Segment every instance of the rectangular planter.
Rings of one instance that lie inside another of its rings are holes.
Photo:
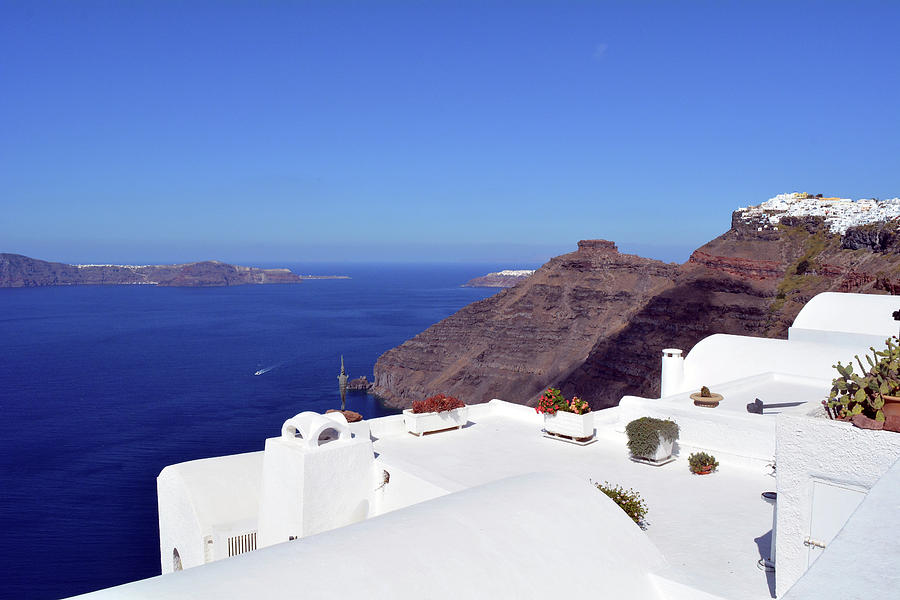
[[[593,437],[594,433],[593,418],[593,414],[589,412],[581,415],[569,412],[564,412],[558,411],[555,415],[544,414],[544,428],[547,433],[565,436],[577,439],[581,439]]]
[[[633,459],[642,462],[659,465],[669,462],[672,456],[674,441],[668,441],[660,437],[656,452],[653,456],[645,457],[632,456]]]
[[[460,428],[467,423],[468,407],[464,406],[450,411],[423,413],[413,413],[412,409],[407,409],[403,411],[404,423],[408,432],[421,436],[425,433],[454,428]]]

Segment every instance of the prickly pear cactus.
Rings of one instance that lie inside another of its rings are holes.
[[[864,355],[867,368],[858,355],[854,357],[859,367],[859,372],[855,372],[852,361],[846,365],[839,362],[834,367],[840,375],[832,381],[832,387],[826,405],[834,418],[847,418],[860,414],[881,421],[885,419],[883,411],[884,402],[883,395],[896,395],[900,389],[900,342],[896,336],[886,339],[886,349],[877,350],[871,346],[872,356]]]

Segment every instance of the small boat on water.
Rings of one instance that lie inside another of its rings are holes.
[[[255,371],[254,375],[257,376],[261,375],[267,371],[263,369],[262,369]]]

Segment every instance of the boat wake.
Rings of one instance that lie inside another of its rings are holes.
[[[257,370],[254,374],[254,376],[259,376],[264,374],[270,371],[279,365],[273,365],[268,367],[267,367]]]

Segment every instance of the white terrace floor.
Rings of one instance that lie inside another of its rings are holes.
[[[598,441],[585,447],[542,437],[540,421],[532,411],[530,416],[526,411],[504,410],[502,415],[490,410],[471,411],[468,427],[426,435],[421,438],[395,430],[390,433],[374,431],[376,454],[387,470],[408,473],[451,492],[519,474],[544,471],[563,471],[597,482],[606,481],[639,491],[649,507],[646,532],[674,568],[685,571],[700,589],[730,599],[765,599],[773,596],[774,584],[756,564],[762,556],[768,556],[773,506],[761,498],[761,492],[775,490],[775,479],[760,467],[723,463],[715,474],[704,476],[691,475],[684,455],[674,462],[657,468],[629,460],[624,435],[615,433],[613,423],[598,424]],[[608,409],[601,420],[610,420],[616,409]]]

